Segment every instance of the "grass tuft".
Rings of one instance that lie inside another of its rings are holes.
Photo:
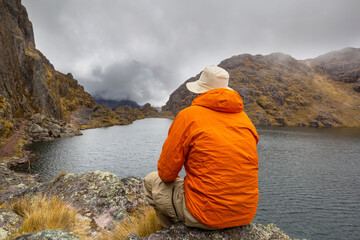
[[[102,240],[121,240],[126,239],[127,236],[134,232],[136,232],[140,237],[144,237],[157,231],[162,230],[161,225],[157,222],[156,214],[153,208],[150,207],[145,209],[143,213],[139,216],[131,218],[127,218],[121,222],[117,223],[112,231],[103,232],[103,236]]]
[[[2,204],[2,207],[11,210],[23,218],[23,224],[11,237],[11,239],[26,233],[37,232],[46,229],[61,229],[69,232],[73,232],[76,236],[86,240],[86,233],[87,223],[76,218],[77,210],[72,207],[68,204],[60,200],[54,196],[48,199],[46,196],[38,195],[32,198],[26,195],[23,198],[15,200],[9,203]]]

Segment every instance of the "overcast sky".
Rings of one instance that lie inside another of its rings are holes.
[[[360,0],[354,0],[190,0],[32,0],[21,0],[27,10],[34,29],[36,46],[52,62],[56,69],[66,74],[70,72],[92,95],[98,95],[108,99],[130,99],[142,104],[148,102],[157,107],[165,104],[169,96],[181,83],[200,72],[207,65],[216,65],[226,58],[245,53],[266,55],[275,52],[282,52],[299,59],[312,58],[330,51],[350,47],[360,47]]]

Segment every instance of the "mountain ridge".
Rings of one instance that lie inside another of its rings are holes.
[[[97,97],[95,97],[95,101],[99,104],[104,105],[111,109],[121,106],[130,106],[133,108],[141,108],[141,107],[137,102],[130,100],[124,100],[126,99],[120,100],[115,100],[105,99]]]
[[[218,66],[222,67],[228,71],[230,75],[229,86],[238,92],[244,100],[244,109],[255,125],[298,126],[329,127],[360,127],[360,95],[357,91],[357,87],[360,82],[360,49],[352,48],[346,48],[341,50],[322,55],[317,58],[304,60],[297,60],[289,55],[282,53],[274,53],[267,55],[259,55],[241,54],[221,61]],[[172,93],[166,105],[161,108],[165,111],[170,111],[175,115],[181,110],[189,106],[196,95],[187,91],[185,83],[199,79],[200,74],[187,80]]]

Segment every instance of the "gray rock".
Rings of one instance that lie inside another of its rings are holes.
[[[45,115],[38,113],[34,114],[30,119],[32,121],[38,124],[41,124],[44,120],[46,117]]]
[[[35,114],[31,117],[31,121],[32,122],[28,123],[28,128],[27,132],[34,141],[50,141],[60,137],[69,137],[79,135],[83,135],[77,128],[70,124],[63,122],[65,121],[55,119],[38,113],[39,114]]]
[[[204,230],[196,228],[189,228],[181,223],[177,223],[169,228],[152,234],[142,238],[139,237],[134,233],[128,236],[127,240],[136,240],[141,239],[148,240],[152,239],[163,240],[181,240],[185,239],[192,240],[215,239],[222,240],[227,240],[236,239],[251,240],[255,239],[260,240],[268,240],[272,239],[281,240],[288,240],[292,239],[282,231],[274,225],[270,224],[266,227],[260,224],[254,223],[244,226],[225,229],[212,231],[213,230]]]
[[[317,128],[319,127],[319,122],[317,121],[313,121],[309,123],[310,125],[310,127]]]
[[[130,178],[120,179],[114,174],[107,172],[96,171],[82,174],[65,174],[58,177],[51,181],[39,184],[33,187],[20,192],[7,193],[7,199],[11,199],[18,198],[26,194],[34,195],[40,193],[49,196],[55,195],[60,199],[69,203],[76,208],[80,209],[79,213],[87,217],[91,218],[98,227],[103,228],[111,226],[113,220],[121,220],[129,213],[139,209],[145,206],[145,200],[142,187],[142,180],[139,178]],[[0,192],[0,200],[2,197],[3,192]]]
[[[45,130],[37,124],[34,124],[29,127],[29,132],[34,134],[43,132]]]
[[[16,229],[20,227],[22,223],[22,219],[15,213],[9,210],[5,209],[0,209],[0,239],[5,239],[13,233]]]
[[[49,135],[56,138],[60,137],[60,132],[61,134],[62,127],[55,123],[54,124],[53,123],[49,129]]]
[[[140,240],[143,238],[139,238],[141,237],[136,233],[132,233],[128,236],[127,236],[125,240]]]
[[[49,135],[56,138],[61,137],[60,132],[60,130],[56,129],[52,129],[49,131]]]
[[[82,135],[82,133],[75,127],[71,124],[66,124],[62,129],[62,133],[64,133],[72,135]]]
[[[54,120],[54,124],[52,125],[50,130],[59,130],[59,131],[63,128],[61,126],[57,124],[59,122],[56,120]]]
[[[50,136],[48,131],[44,131],[42,132],[38,135],[38,136],[40,140],[43,140],[45,138],[51,137]]]
[[[13,171],[8,168],[9,164],[9,162],[8,162],[2,161],[4,162],[0,162],[0,203],[9,199],[9,197],[14,195],[17,193],[24,191],[25,189],[35,185],[38,184],[37,180],[35,179],[33,175],[29,175],[21,173],[18,173]]]
[[[70,233],[63,230],[54,230],[46,229],[39,232],[32,233],[28,234],[25,234],[15,238],[14,240],[78,240],[79,238]]]

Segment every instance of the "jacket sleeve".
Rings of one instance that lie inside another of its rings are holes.
[[[184,147],[184,144],[188,136],[187,131],[189,127],[185,120],[184,116],[181,111],[174,120],[172,124],[169,129],[168,136],[164,143],[160,157],[158,161],[158,173],[163,182],[169,182],[174,181],[177,177],[187,157],[188,152],[187,147]]]

